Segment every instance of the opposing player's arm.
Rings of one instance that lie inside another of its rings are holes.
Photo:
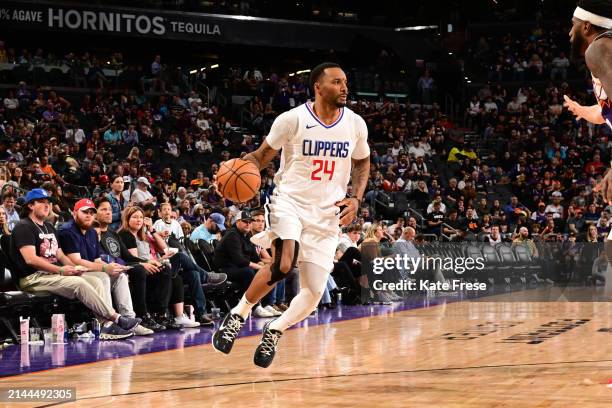
[[[606,38],[593,42],[589,47],[585,55],[586,62],[589,69],[593,75],[600,80],[601,85],[607,96],[609,103],[612,96],[612,68],[608,63],[612,57],[612,41]],[[595,188],[595,192],[601,192],[607,204],[612,203],[612,172],[609,168],[603,179]]]
[[[253,162],[260,170],[266,167],[271,160],[275,157],[278,152],[278,150],[273,149],[265,139],[261,146],[255,151],[244,156],[243,160],[247,160]]]
[[[586,63],[593,76],[599,79],[609,101],[612,97],[612,67],[609,63],[612,59],[612,40],[605,38],[600,40],[592,42],[585,54]]]

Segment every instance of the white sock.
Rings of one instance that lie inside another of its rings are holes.
[[[288,309],[277,319],[270,324],[269,328],[283,332],[291,326],[307,318],[310,314],[317,306],[322,296],[325,287],[327,283],[329,273],[323,268],[315,264],[308,262],[300,262],[299,269],[300,291],[293,299],[290,304]]]
[[[246,299],[246,295],[243,295],[243,296],[239,302],[235,307],[231,309],[231,313],[240,315],[243,319],[246,319],[250,313],[252,308],[257,304],[255,303],[251,303]]]

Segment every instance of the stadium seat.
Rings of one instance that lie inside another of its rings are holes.
[[[531,257],[526,247],[521,245],[516,245],[513,249],[516,257],[519,264],[525,266],[526,270],[526,274],[529,276],[533,276],[537,279],[538,275],[541,270],[541,266]]]
[[[504,265],[509,267],[509,271],[510,271],[512,275],[511,277],[518,277],[522,283],[526,283],[526,278],[525,274],[526,270],[526,266],[519,262],[515,256],[514,252],[509,244],[503,243],[497,245],[496,249]]]

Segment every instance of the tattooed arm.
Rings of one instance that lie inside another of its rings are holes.
[[[335,204],[339,207],[345,207],[340,214],[340,221],[342,225],[348,225],[356,218],[359,207],[363,199],[369,176],[370,170],[370,156],[367,157],[359,160],[352,159],[352,175],[353,197],[342,200]]]

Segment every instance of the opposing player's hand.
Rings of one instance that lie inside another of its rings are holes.
[[[578,103],[570,98],[566,95],[564,95],[564,101],[563,106],[565,107],[576,116],[576,120],[584,119],[592,123],[596,124],[600,124],[604,123],[603,115],[602,117],[601,112],[601,108],[597,105],[587,106],[583,106]]]
[[[607,173],[604,176],[600,182],[595,186],[594,191],[600,193],[607,204],[612,204],[612,169],[608,169]]]
[[[359,207],[359,202],[357,198],[351,197],[353,198],[346,198],[340,201],[335,203],[335,205],[341,208],[340,217],[340,223],[342,226],[346,226],[352,223],[352,221],[357,217],[357,211]]]

